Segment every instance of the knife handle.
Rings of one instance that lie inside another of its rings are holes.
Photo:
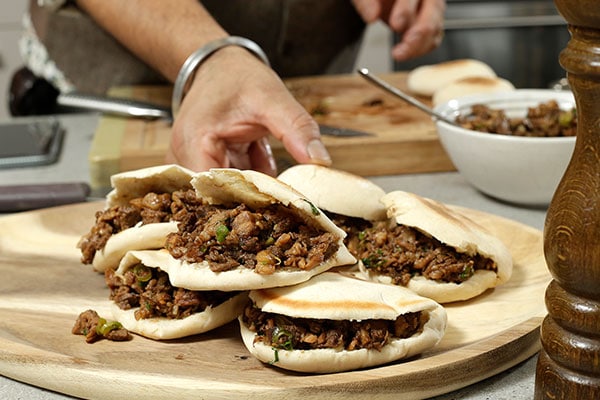
[[[80,182],[74,183],[35,184],[27,185],[16,185],[0,186],[0,212],[15,212],[68,204],[86,201],[90,193],[90,188],[88,184]]]

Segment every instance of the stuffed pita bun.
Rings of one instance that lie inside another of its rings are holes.
[[[505,79],[497,77],[485,77],[477,76],[475,77],[468,77],[453,82],[439,89],[433,94],[432,101],[433,105],[436,106],[451,100],[462,97],[474,94],[487,93],[494,93],[514,91],[515,87],[512,83]]]
[[[405,288],[360,280],[338,273],[326,272],[304,283],[288,287],[251,291],[249,295],[251,302],[239,318],[242,339],[249,352],[263,362],[285,369],[313,373],[328,373],[352,370],[380,365],[419,354],[434,346],[442,339],[446,326],[446,312],[438,303],[417,295]]]
[[[223,292],[214,290],[196,291],[185,288],[185,284],[178,286],[171,283],[168,274],[160,268],[162,260],[157,256],[158,250],[146,250],[142,251],[129,251],[122,259],[116,271],[110,269],[106,271],[106,281],[111,291],[110,297],[113,302],[112,306],[113,318],[121,323],[128,330],[149,338],[162,340],[179,338],[206,332],[232,321],[240,314],[247,301],[247,292]]]
[[[307,198],[279,180],[256,171],[243,171],[235,169],[213,169],[195,175],[191,182],[198,196],[205,202],[182,217],[178,232],[170,234],[165,245],[164,255],[171,257],[170,261],[165,260],[163,267],[168,269],[172,279],[185,281],[193,290],[215,289],[227,291],[254,289],[297,284],[334,267],[351,264],[357,262],[342,242],[346,234]]]
[[[442,303],[469,299],[482,293],[486,290],[508,281],[512,273],[513,261],[509,251],[501,241],[472,220],[440,203],[414,194],[401,191],[394,191],[385,195],[382,200],[395,224],[391,230],[394,234],[375,229],[365,233],[358,257],[362,261],[359,266],[365,277],[379,282],[403,285],[421,295]]]
[[[177,223],[172,216],[172,202],[178,202],[186,194],[194,194],[191,184],[192,171],[176,165],[166,165],[119,173],[111,177],[112,190],[107,196],[105,208],[96,214],[96,221],[90,232],[83,236],[78,244],[82,252],[82,263],[91,264],[95,270],[102,272],[109,268],[116,268],[124,254],[129,250],[156,249],[164,247],[165,240],[169,233],[177,232]]]
[[[398,191],[387,194],[373,183],[364,178],[330,168],[315,166],[297,166],[283,172],[278,178],[305,193],[317,206],[327,212],[330,219],[346,232],[345,245],[358,261],[359,275],[366,279],[405,286],[419,294],[443,303],[473,298],[487,289],[509,280],[512,269],[512,259],[506,247],[496,238],[469,219],[452,211],[443,205],[410,193]],[[453,231],[452,237],[446,234],[451,227]],[[381,218],[381,211],[387,214]]]
[[[325,211],[350,217],[361,218],[367,220],[381,220],[386,219],[386,209],[379,200],[385,193],[383,189],[368,179],[340,170],[312,164],[298,164],[283,171],[277,178],[281,180],[308,197],[316,206]]]
[[[424,65],[416,68],[409,72],[407,76],[407,85],[409,90],[415,94],[425,96],[432,96],[438,90],[455,81],[468,77],[486,77],[493,78],[497,75],[490,66],[483,62],[472,59],[459,59],[431,65]]]
[[[385,191],[379,186],[365,178],[340,170],[316,165],[302,164],[291,167],[280,174],[278,178],[306,195],[318,207],[325,212],[336,225],[346,232],[344,242],[349,251],[356,257],[358,254],[357,250],[359,233],[371,226],[379,221],[388,221],[387,211],[380,199],[385,195]]]

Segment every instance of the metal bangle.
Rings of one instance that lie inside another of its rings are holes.
[[[243,47],[251,52],[268,66],[270,66],[269,60],[264,52],[258,44],[246,38],[235,36],[231,36],[210,42],[197,50],[188,57],[182,66],[179,72],[173,87],[171,111],[174,118],[177,114],[184,96],[186,87],[190,78],[202,63],[210,56],[218,50],[224,47],[232,45]]]

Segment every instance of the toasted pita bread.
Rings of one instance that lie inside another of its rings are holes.
[[[416,68],[409,72],[407,79],[408,90],[415,94],[425,96],[432,96],[438,90],[455,81],[468,77],[496,77],[496,74],[491,67],[483,62],[472,59],[459,59],[431,65],[424,65]]]
[[[113,190],[107,194],[106,208],[116,205],[124,205],[133,199],[141,197],[150,192],[156,192],[169,193],[179,190],[190,189],[193,171],[187,169],[178,165],[171,164],[145,168],[119,173],[111,176],[111,185]]]
[[[179,190],[191,189],[191,181],[193,172],[177,165],[164,165],[119,173],[111,177],[111,183],[113,190],[107,194],[105,209],[115,206],[127,205],[132,199],[142,197],[150,192],[163,193],[169,193]],[[177,231],[177,222],[165,222],[135,226],[117,233],[110,237],[104,247],[95,254],[92,263],[93,268],[97,271],[102,272],[109,268],[116,268],[120,260],[128,250],[158,249],[164,247],[166,237],[169,233]]]
[[[512,273],[513,263],[512,257],[508,249],[498,238],[491,234],[484,228],[465,216],[436,201],[421,197],[415,194],[401,191],[394,191],[385,195],[382,199],[388,210],[388,216],[393,217],[398,224],[412,227],[441,242],[454,248],[459,252],[471,255],[480,254],[485,257],[492,259],[496,265],[497,271],[481,270],[476,270],[474,275],[461,284],[439,282],[425,278],[421,276],[413,277],[408,284],[408,288],[423,296],[433,299],[440,303],[444,303],[469,299],[481,294],[486,290],[508,281]],[[387,276],[378,274],[361,266],[361,270],[367,278],[384,283],[391,283],[391,279]]]
[[[113,303],[112,308],[113,318],[118,321],[128,330],[149,338],[162,340],[180,338],[209,331],[225,324],[233,320],[239,315],[247,301],[247,292],[242,292],[237,294],[215,307],[209,307],[202,311],[181,319],[171,319],[164,317],[157,317],[145,319],[135,319],[135,313],[139,308],[124,310]],[[116,272],[117,276],[123,277],[126,271],[141,263],[146,267],[159,268],[161,260],[156,257],[157,250],[146,250],[144,251],[129,251],[122,259]]]
[[[485,93],[494,93],[512,91],[516,89],[512,83],[505,79],[497,77],[485,77],[477,76],[475,77],[469,77],[457,80],[435,91],[432,98],[433,105],[436,106],[451,100],[457,98],[474,94]]]
[[[255,306],[264,312],[277,314],[292,318],[305,318],[321,320],[342,320],[361,321],[379,319],[394,321],[402,314],[421,312],[426,314],[426,321],[420,331],[407,338],[394,338],[379,350],[366,348],[351,350],[329,348],[297,350],[274,350],[272,346],[256,340],[257,334],[250,330],[242,317],[238,318],[244,344],[250,352],[261,361],[282,368],[297,371],[315,373],[326,373],[344,371],[375,366],[419,354],[436,345],[441,339],[445,331],[447,318],[445,310],[438,304],[431,300],[417,295],[406,288],[359,280],[337,273],[327,272],[299,285],[280,288],[251,291],[249,295]]]
[[[343,171],[312,164],[299,164],[286,169],[277,178],[286,183],[308,197],[318,207],[326,211],[352,217],[361,218],[368,220],[381,220],[386,219],[386,209],[379,200],[386,193],[382,188],[365,178]]]
[[[235,169],[212,169],[194,176],[192,184],[198,195],[210,203],[217,205],[245,204],[251,208],[265,207],[274,204],[281,204],[289,209],[306,223],[317,228],[323,232],[328,232],[332,234],[338,247],[337,251],[330,257],[311,269],[277,268],[272,274],[260,274],[251,269],[242,266],[229,270],[217,272],[212,271],[210,263],[206,261],[198,262],[190,262],[172,257],[166,249],[161,251],[161,267],[169,273],[173,284],[178,286],[185,284],[187,289],[200,290],[216,289],[226,291],[255,289],[291,285],[302,282],[335,266],[354,264],[356,260],[342,243],[346,233],[339,228],[321,211],[304,196],[279,180],[256,171],[243,171]]]

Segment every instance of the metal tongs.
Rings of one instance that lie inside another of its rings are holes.
[[[413,97],[403,92],[381,79],[370,74],[368,68],[362,68],[357,71],[361,75],[368,81],[410,104],[433,117],[434,119],[442,121],[452,125],[459,126],[456,122],[442,115]]]

